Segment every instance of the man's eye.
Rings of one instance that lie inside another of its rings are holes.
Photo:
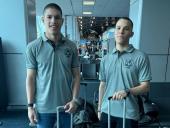
[[[125,28],[124,30],[129,30],[129,28]]]
[[[118,30],[121,28],[119,27],[115,28]]]
[[[58,16],[55,17],[56,20],[60,20],[62,18]]]
[[[49,19],[53,18],[51,16],[47,16],[48,20]]]

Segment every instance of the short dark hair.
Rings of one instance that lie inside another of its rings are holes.
[[[60,6],[54,3],[50,3],[46,5],[43,10],[43,15],[45,13],[46,9],[51,8],[53,8],[59,11],[60,11],[62,17],[62,10]]]
[[[116,23],[117,25],[117,23],[120,19],[124,19],[129,21],[131,25],[131,26],[133,30],[133,24],[132,20],[128,17],[119,17]]]

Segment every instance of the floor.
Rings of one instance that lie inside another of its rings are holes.
[[[2,123],[0,124],[0,128],[30,128],[29,126],[29,122],[27,116],[27,111],[25,110],[10,110],[8,111],[1,111],[0,114],[0,120]]]

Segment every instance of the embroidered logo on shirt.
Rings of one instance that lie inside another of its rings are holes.
[[[65,55],[68,57],[72,56],[71,55],[71,50],[68,48],[66,48],[65,51]]]
[[[125,60],[125,67],[130,68],[132,65],[132,60]]]

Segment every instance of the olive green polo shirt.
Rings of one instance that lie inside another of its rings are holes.
[[[102,81],[106,82],[106,88],[104,96],[102,102],[102,106],[101,111],[107,113],[108,103],[108,97],[113,95],[114,92],[130,88],[132,88],[142,82],[151,80],[151,70],[149,62],[147,55],[140,51],[136,49],[131,45],[129,45],[128,49],[121,53],[115,49],[114,48],[113,52],[107,55],[103,58],[101,62],[100,67],[99,79]],[[134,95],[129,95],[129,96],[126,100],[126,117],[130,119],[138,120],[139,118],[139,110],[137,101],[137,97],[133,96]],[[111,104],[111,115],[114,116],[118,117],[122,117],[123,113],[123,101],[113,101],[112,99]]]
[[[51,45],[54,43],[50,43],[50,39],[49,41],[45,36],[43,36],[30,43],[27,45],[26,56],[26,65],[27,69],[35,69],[36,71],[36,85],[35,102],[38,112],[43,113],[55,113],[56,111],[56,107],[62,105],[64,105],[72,99],[72,78],[73,78],[71,69],[79,67],[78,55],[76,46],[74,43],[62,36],[61,40],[56,43],[59,45]]]

